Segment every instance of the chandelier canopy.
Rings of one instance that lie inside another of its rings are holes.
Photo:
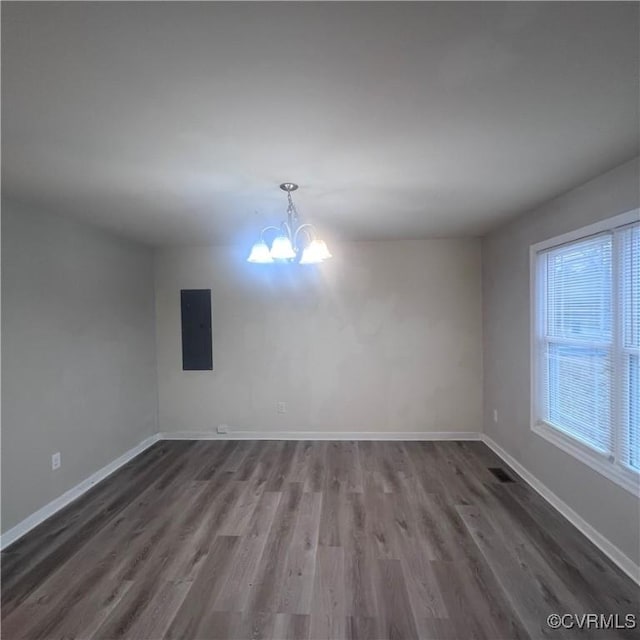
[[[332,257],[325,242],[317,237],[315,227],[308,223],[301,224],[297,210],[293,202],[291,193],[298,189],[298,185],[290,182],[286,182],[280,185],[281,189],[287,193],[288,204],[287,209],[287,220],[282,222],[280,227],[268,226],[261,230],[259,241],[254,244],[247,261],[254,263],[292,262],[296,261],[300,264],[316,264]],[[265,236],[266,232],[275,232],[270,248],[267,242]]]

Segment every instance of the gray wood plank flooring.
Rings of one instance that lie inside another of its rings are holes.
[[[640,588],[480,442],[399,442],[169,441],[156,444],[2,553],[2,638],[12,639],[234,639],[437,639],[640,638],[639,630],[550,630],[544,622],[550,613],[634,614],[640,620]],[[504,467],[516,481],[502,484],[487,468]]]

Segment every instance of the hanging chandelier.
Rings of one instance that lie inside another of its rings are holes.
[[[282,222],[280,227],[268,226],[261,230],[259,241],[254,244],[247,261],[253,263],[294,262],[299,255],[298,264],[316,264],[332,257],[325,242],[317,237],[315,227],[308,223],[301,224],[298,213],[292,198],[292,192],[298,189],[298,184],[287,182],[280,185],[281,189],[287,193],[288,204],[287,209],[287,220]],[[276,232],[270,247],[267,243],[265,236],[267,232]]]

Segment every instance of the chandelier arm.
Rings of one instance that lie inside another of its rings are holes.
[[[293,241],[293,234],[291,228],[291,227],[288,223],[283,221],[281,224],[282,229],[286,230],[288,238],[292,241]]]
[[[302,230],[306,234],[309,241],[310,242],[316,238],[316,231],[314,226],[309,223],[305,223],[297,228],[294,235],[293,240],[293,245],[297,247],[297,239],[298,235]]]
[[[276,231],[277,232],[281,232],[281,229],[275,226],[268,226],[264,228],[263,228],[261,232],[260,233],[260,238],[264,243],[264,236],[265,232],[272,230]]]

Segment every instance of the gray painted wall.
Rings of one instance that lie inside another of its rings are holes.
[[[67,218],[27,210],[11,203],[3,202],[2,219],[2,527],[5,531],[157,431],[157,395],[154,336],[153,265],[151,250]],[[60,451],[63,463],[59,470],[51,471],[51,454]]]
[[[485,237],[483,244],[484,405],[484,431],[594,527],[636,563],[640,563],[640,523],[638,498],[540,437],[530,430],[530,386],[529,245],[639,207],[638,191],[639,161],[635,159],[514,220]],[[493,423],[493,408],[498,410],[498,424]]]
[[[331,244],[334,258],[320,266],[256,265],[245,262],[251,240],[245,248],[196,247],[161,250],[156,256],[157,350],[160,400],[159,419],[161,431],[212,431],[222,422],[236,429],[267,431],[479,431],[482,417],[481,314],[481,261],[479,239],[435,239]],[[181,370],[180,288],[212,288],[214,360],[214,372],[185,372]],[[278,400],[289,404],[286,415],[275,412]]]

